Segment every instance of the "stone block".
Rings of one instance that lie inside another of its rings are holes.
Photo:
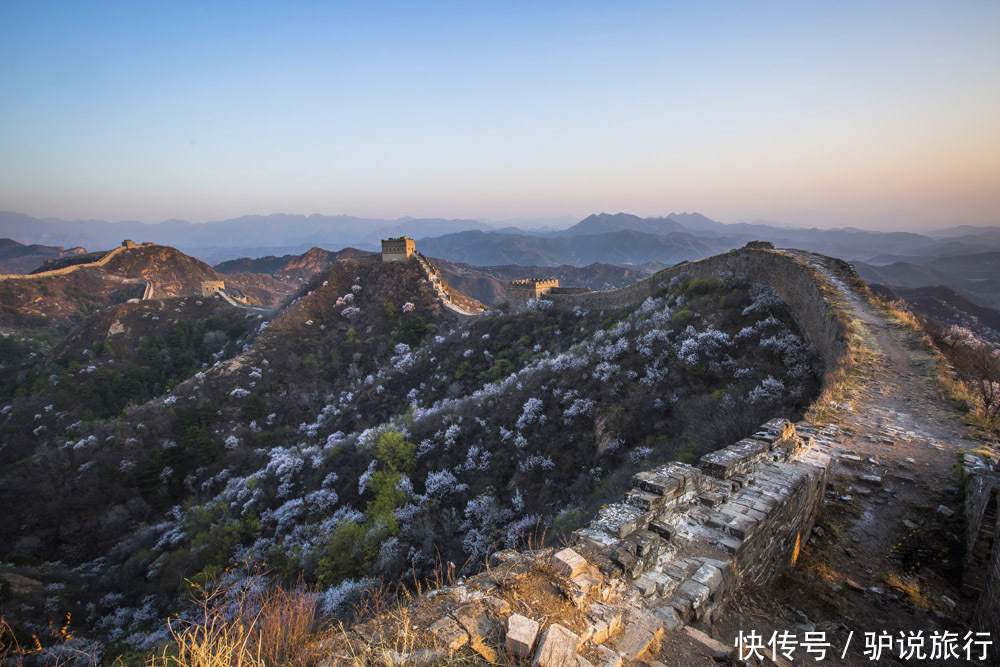
[[[605,646],[598,644],[595,649],[597,655],[598,661],[597,667],[622,667],[623,663],[622,656],[617,652]]]
[[[519,614],[513,614],[509,617],[506,638],[506,650],[512,655],[525,658],[530,656],[539,628],[538,622]]]
[[[611,558],[622,567],[625,572],[631,572],[637,563],[638,562],[638,558],[627,550],[622,548],[617,548]]]
[[[652,643],[662,637],[664,633],[662,621],[654,615],[646,613],[640,613],[637,617],[632,619],[626,624],[625,631],[617,645],[619,652],[628,660],[635,660],[646,652]]]
[[[617,631],[621,624],[622,614],[611,607],[600,603],[595,603],[590,606],[588,615],[589,625],[588,630],[584,634],[589,634],[589,640],[599,644],[604,642]]]
[[[410,652],[399,652],[392,650],[387,650],[381,653],[381,660],[382,664],[393,666],[420,667],[432,667],[447,659],[447,651],[440,649],[417,649]]]
[[[576,659],[580,640],[579,636],[562,626],[554,623],[544,631],[539,642],[539,646],[532,663],[532,667],[577,667]]]
[[[634,488],[626,494],[625,502],[644,511],[656,510],[662,508],[667,500],[661,495],[651,493],[642,489]]]
[[[674,532],[672,527],[665,523],[657,520],[654,520],[649,522],[649,530],[657,534],[663,539],[670,539]]]
[[[488,637],[494,634],[498,629],[498,623],[489,615],[485,602],[475,602],[461,606],[451,613],[458,623],[467,633],[471,639]]]
[[[630,550],[636,555],[640,557],[645,556],[658,546],[660,539],[658,535],[651,531],[643,529],[644,530],[637,530],[626,538],[625,542],[634,545]]]
[[[440,619],[430,626],[430,631],[437,643],[443,646],[450,651],[455,651],[469,642],[469,634],[449,615]]]
[[[602,581],[599,574],[591,572],[586,571],[574,577],[569,580],[580,589],[585,594],[589,593],[592,590],[600,588]]]
[[[741,550],[743,545],[743,539],[730,535],[726,535],[719,541],[719,545],[728,553],[732,555],[738,554]]]
[[[571,548],[566,548],[555,554],[552,559],[552,563],[557,572],[562,576],[566,578],[571,578],[576,576],[583,572],[587,566],[587,561],[581,555]]]
[[[495,616],[500,617],[506,616],[510,613],[511,607],[509,603],[502,598],[491,596],[483,599],[483,603],[492,611]]]
[[[730,534],[741,539],[745,539],[756,529],[758,522],[750,517],[745,515],[740,515],[732,520],[726,527],[726,531]]]
[[[644,528],[652,517],[638,508],[624,503],[614,503],[601,509],[598,516],[597,523],[614,536],[623,538],[639,528]]]
[[[643,597],[648,597],[655,594],[657,591],[657,581],[650,575],[653,574],[648,572],[642,574],[633,584],[635,587]]]
[[[713,594],[719,587],[723,581],[722,571],[718,568],[706,563],[691,576],[693,580],[707,587]]]
[[[707,600],[711,592],[708,587],[692,579],[690,579],[680,585],[677,590],[677,596],[683,597],[691,600],[692,606],[696,609]]]
[[[666,632],[672,632],[682,624],[681,618],[676,609],[670,605],[661,605],[651,609],[651,613],[657,617]]]

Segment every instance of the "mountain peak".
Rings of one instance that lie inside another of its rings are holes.
[[[679,231],[684,231],[684,227],[679,223],[668,218],[642,218],[636,215],[620,212],[615,214],[602,213],[589,216],[560,234],[568,236],[600,234],[617,231],[633,231],[659,235],[665,235]]]

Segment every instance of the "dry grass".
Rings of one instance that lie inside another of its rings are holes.
[[[915,577],[905,577],[893,571],[888,573],[884,579],[884,583],[888,586],[899,590],[906,598],[911,603],[919,607],[927,609],[933,606],[931,599],[921,591],[920,584]]]
[[[239,590],[232,586],[221,586],[212,590],[198,589],[200,617],[197,622],[185,624],[169,624],[174,645],[151,658],[150,667],[184,666],[189,667],[264,667],[272,665],[307,666],[317,664],[321,657],[316,649],[322,641],[332,636],[334,629],[317,617],[314,592],[301,586],[286,590],[275,584],[268,584],[263,591]]]
[[[38,636],[33,633],[28,640],[23,632],[19,632],[4,619],[0,617],[0,665],[7,667],[20,667],[25,664],[34,665],[44,665],[48,667],[76,667],[99,664],[99,650],[96,644],[87,642],[74,644],[74,636],[70,631],[70,616],[68,613],[60,628],[50,621],[49,628],[49,636],[55,640],[54,645],[47,647],[43,646]]]

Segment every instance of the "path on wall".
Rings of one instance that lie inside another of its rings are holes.
[[[474,317],[481,315],[481,313],[476,313],[465,310],[452,301],[451,296],[445,288],[440,278],[436,273],[433,266],[420,253],[413,255],[417,260],[440,299],[444,307],[461,316]]]
[[[739,630],[755,630],[770,638],[772,631],[801,633],[810,628],[826,632],[839,658],[851,631],[855,632],[847,656],[833,664],[873,664],[865,654],[864,632],[922,631],[926,639],[935,630],[956,630],[963,637],[967,629],[949,618],[969,618],[975,601],[962,597],[956,570],[960,569],[962,533],[958,472],[959,450],[977,447],[937,381],[937,362],[911,330],[897,323],[849,287],[841,268],[824,258],[808,253],[790,252],[824,273],[847,300],[848,305],[860,322],[868,357],[860,361],[851,396],[840,404],[824,406],[813,427],[816,448],[833,456],[824,509],[813,537],[797,567],[768,590],[755,592],[742,605],[734,604],[710,633],[731,646]],[[877,664],[898,664],[887,650]],[[799,432],[808,432],[810,426],[799,424]]]

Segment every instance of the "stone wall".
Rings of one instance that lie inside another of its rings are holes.
[[[127,249],[124,245],[112,249],[96,261],[78,264],[53,270],[30,274],[0,274],[0,281],[15,279],[38,279],[64,275],[83,269],[103,266],[119,253]]]
[[[800,544],[807,540],[823,497],[830,458],[810,450],[812,440],[802,440],[788,420],[776,419],[767,423],[751,438],[704,456],[696,467],[675,462],[634,476],[634,487],[622,501],[603,507],[595,521],[574,533],[574,547],[606,577],[626,580],[631,596],[653,606],[668,629],[694,620],[711,619],[741,584],[761,585],[796,561]]]
[[[637,305],[657,292],[674,277],[686,272],[694,278],[703,278],[731,276],[770,287],[786,302],[797,323],[820,356],[825,372],[829,373],[838,367],[846,349],[846,333],[823,296],[820,284],[824,279],[803,261],[789,254],[764,248],[743,248],[695,262],[685,262],[663,270],[643,280],[619,289],[577,294],[551,294],[545,296],[559,306],[608,309]]]
[[[979,596],[973,620],[973,628],[978,631],[987,631],[994,635],[1000,632],[1000,548],[997,514],[1000,489],[1000,476],[993,470],[993,466],[977,456],[966,454],[963,458],[963,465],[966,477],[964,490],[966,527],[965,543],[966,549],[963,578],[963,587],[969,596]]]

